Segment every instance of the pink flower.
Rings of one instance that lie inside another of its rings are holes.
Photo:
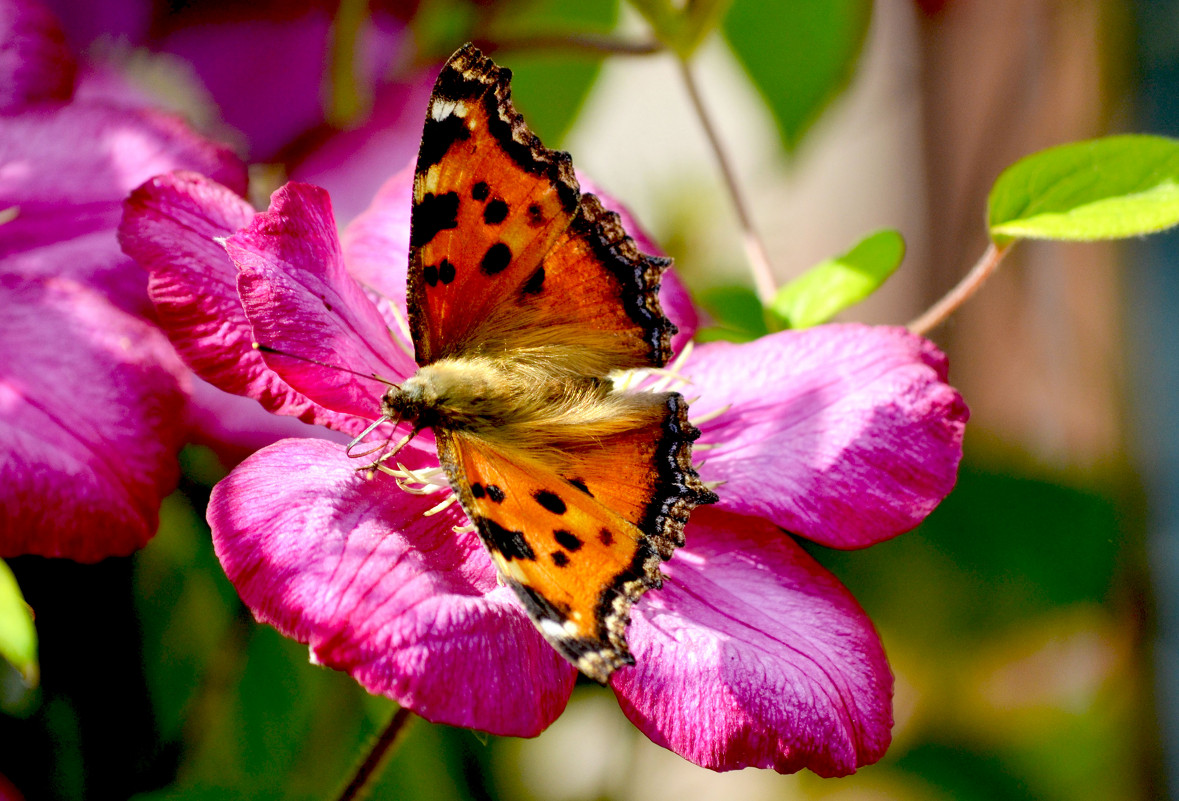
[[[636,604],[627,639],[638,664],[616,671],[609,682],[627,716],[654,741],[715,771],[755,766],[840,776],[881,757],[890,740],[892,678],[878,637],[868,617],[838,581],[808,556],[782,528],[834,547],[860,548],[912,528],[949,492],[955,479],[967,409],[946,380],[946,360],[931,344],[900,329],[845,325],[777,334],[746,345],[701,344],[680,365],[707,450],[702,476],[720,484],[718,504],[696,510],[686,532],[687,543],[664,567],[669,581]],[[309,646],[313,660],[347,672],[370,691],[384,694],[430,720],[510,735],[535,736],[561,714],[577,674],[540,637],[509,590],[501,586],[477,535],[453,531],[465,521],[456,506],[424,517],[440,496],[407,494],[387,475],[368,481],[336,443],[294,438],[273,444],[248,458],[214,490],[208,513],[218,557],[254,615]],[[409,175],[393,178],[339,240],[327,195],[315,187],[292,183],[275,193],[269,211],[254,215],[234,194],[197,175],[175,174],[155,178],[132,194],[121,231],[124,246],[152,273],[152,291],[163,325],[193,368],[216,385],[258,398],[267,408],[354,434],[376,417],[383,385],[362,376],[371,372],[398,382],[416,369],[403,328]],[[423,435],[399,455],[410,469],[438,467],[429,439]],[[280,350],[355,370],[359,375],[253,351],[255,339]],[[669,283],[664,309],[679,323],[689,314]],[[213,237],[225,237],[231,270]]]

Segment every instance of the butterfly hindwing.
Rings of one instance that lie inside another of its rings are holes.
[[[575,348],[616,369],[665,364],[674,327],[664,318],[658,302],[659,278],[668,261],[641,255],[612,212],[605,211],[593,195],[581,195],[568,154],[546,149],[527,127],[510,102],[510,71],[499,68],[469,45],[456,53],[442,70],[431,99],[415,174],[408,291],[411,329],[419,365],[458,355],[533,346],[529,334],[541,334],[544,345]]]
[[[619,433],[585,444],[560,467],[530,460],[528,456],[496,448],[485,440],[459,432],[438,432],[438,452],[463,506],[480,533],[505,583],[513,588],[545,638],[585,674],[604,683],[615,668],[633,662],[624,640],[631,605],[648,589],[661,585],[659,565],[682,541],[687,516],[695,505],[716,500],[697,477],[690,463],[690,442],[698,433],[686,420],[686,407],[679,395],[646,395],[628,411],[631,425]]]

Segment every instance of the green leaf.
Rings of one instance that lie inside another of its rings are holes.
[[[39,671],[37,657],[37,640],[32,611],[25,602],[15,578],[5,562],[0,561],[0,656],[16,668],[28,686],[34,686],[38,683]]]
[[[904,240],[897,231],[886,229],[870,234],[845,254],[822,262],[779,290],[770,305],[770,311],[785,328],[804,328],[825,322],[839,312],[867,298],[899,267],[905,252]]]
[[[791,150],[829,103],[845,87],[853,73],[862,49],[871,16],[871,2],[864,0],[735,0],[721,27],[735,54],[766,101],[774,117],[784,146]]]
[[[718,340],[740,342],[750,341],[768,333],[764,311],[755,292],[744,286],[718,286],[700,292],[698,298],[701,305],[716,324],[697,331],[696,339],[703,342]]]
[[[1053,147],[1022,159],[1002,173],[992,189],[988,203],[988,224],[991,237],[999,246],[1017,238],[1087,241],[1123,238],[1156,232],[1179,224],[1179,141],[1161,137],[1144,135],[1123,135]]]

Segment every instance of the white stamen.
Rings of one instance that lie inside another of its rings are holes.
[[[430,517],[444,510],[450,506],[455,502],[456,497],[452,494],[440,502],[423,513],[423,517]]]
[[[368,284],[363,284],[365,289],[386,302],[389,313],[394,319],[396,326],[393,332],[400,335],[391,337],[395,344],[405,353],[411,357],[414,355],[411,344],[412,339],[407,318],[396,301],[384,293]]]
[[[639,389],[648,392],[665,392],[679,389],[693,382],[691,378],[680,371],[694,348],[694,344],[690,340],[684,348],[668,366],[661,368],[647,368],[623,371],[612,375],[615,387],[621,390]]]
[[[728,412],[733,406],[729,404],[702,415],[689,417],[689,421],[698,428],[701,424],[709,422]]]

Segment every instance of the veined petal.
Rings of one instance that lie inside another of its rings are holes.
[[[200,376],[225,392],[254,398],[270,411],[356,434],[368,424],[366,419],[329,411],[292,389],[267,366],[260,353],[252,347],[254,336],[236,289],[236,268],[225,250],[224,239],[249,223],[256,214],[251,205],[228,188],[196,173],[178,172],[154,177],[133,192],[126,202],[118,237],[125,251],[149,272],[148,290],[162,328],[187,364]]]
[[[946,383],[946,357],[932,343],[901,328],[831,325],[771,335],[747,344],[711,343],[698,347],[682,370],[693,382],[682,392],[699,398],[692,405],[692,417],[703,421],[701,442],[714,447],[703,454],[702,479],[721,483],[719,507],[764,517],[797,534],[835,548],[861,548],[913,528],[947,495],[955,483],[968,409],[956,390]]]
[[[226,572],[258,619],[276,626],[282,633],[309,644],[314,660],[349,673],[371,692],[384,694],[431,721],[527,737],[539,733],[561,713],[572,690],[575,673],[540,636],[507,589],[497,586],[493,567],[476,534],[456,534],[451,527],[466,522],[456,505],[432,517],[422,515],[443,496],[406,494],[386,475],[367,480],[338,445],[312,440],[285,440],[254,454],[214,489],[208,514],[217,553]],[[401,453],[412,467],[429,463],[409,449]]]
[[[14,112],[31,103],[68,100],[72,94],[77,66],[67,46],[61,24],[48,9],[35,0],[0,0],[0,112]]]
[[[409,342],[406,307],[409,236],[414,165],[410,163],[383,184],[367,209],[348,225],[341,238],[345,261],[351,274],[364,286],[374,291],[385,304],[383,311],[393,333]]]
[[[269,212],[258,214],[250,224],[227,241],[227,250],[239,269],[238,289],[257,342],[297,358],[266,353],[266,362],[289,385],[321,405],[338,412],[373,418],[379,417],[379,400],[386,387],[381,381],[356,375],[352,371],[397,383],[417,371],[411,354],[391,334],[385,321],[356,280],[346,271],[326,191],[309,185],[291,183],[275,192]],[[343,369],[334,370],[304,360],[311,359]]]
[[[144,544],[155,533],[160,499],[175,486],[177,473],[175,457],[183,436],[186,397],[182,387],[186,374],[164,336],[155,328],[110,304],[95,292],[65,280],[40,281],[0,275],[0,498],[0,557],[28,554],[65,557],[87,562],[129,553]]]
[[[628,640],[637,664],[618,670],[611,682],[626,715],[655,742],[704,767],[720,771],[756,766],[790,773],[806,767],[822,776],[845,775],[880,758],[891,739],[893,681],[880,641],[868,617],[842,585],[789,538],[765,521],[704,508],[696,510],[686,530],[687,544],[663,567],[668,578],[661,590],[645,594],[633,611]]]

